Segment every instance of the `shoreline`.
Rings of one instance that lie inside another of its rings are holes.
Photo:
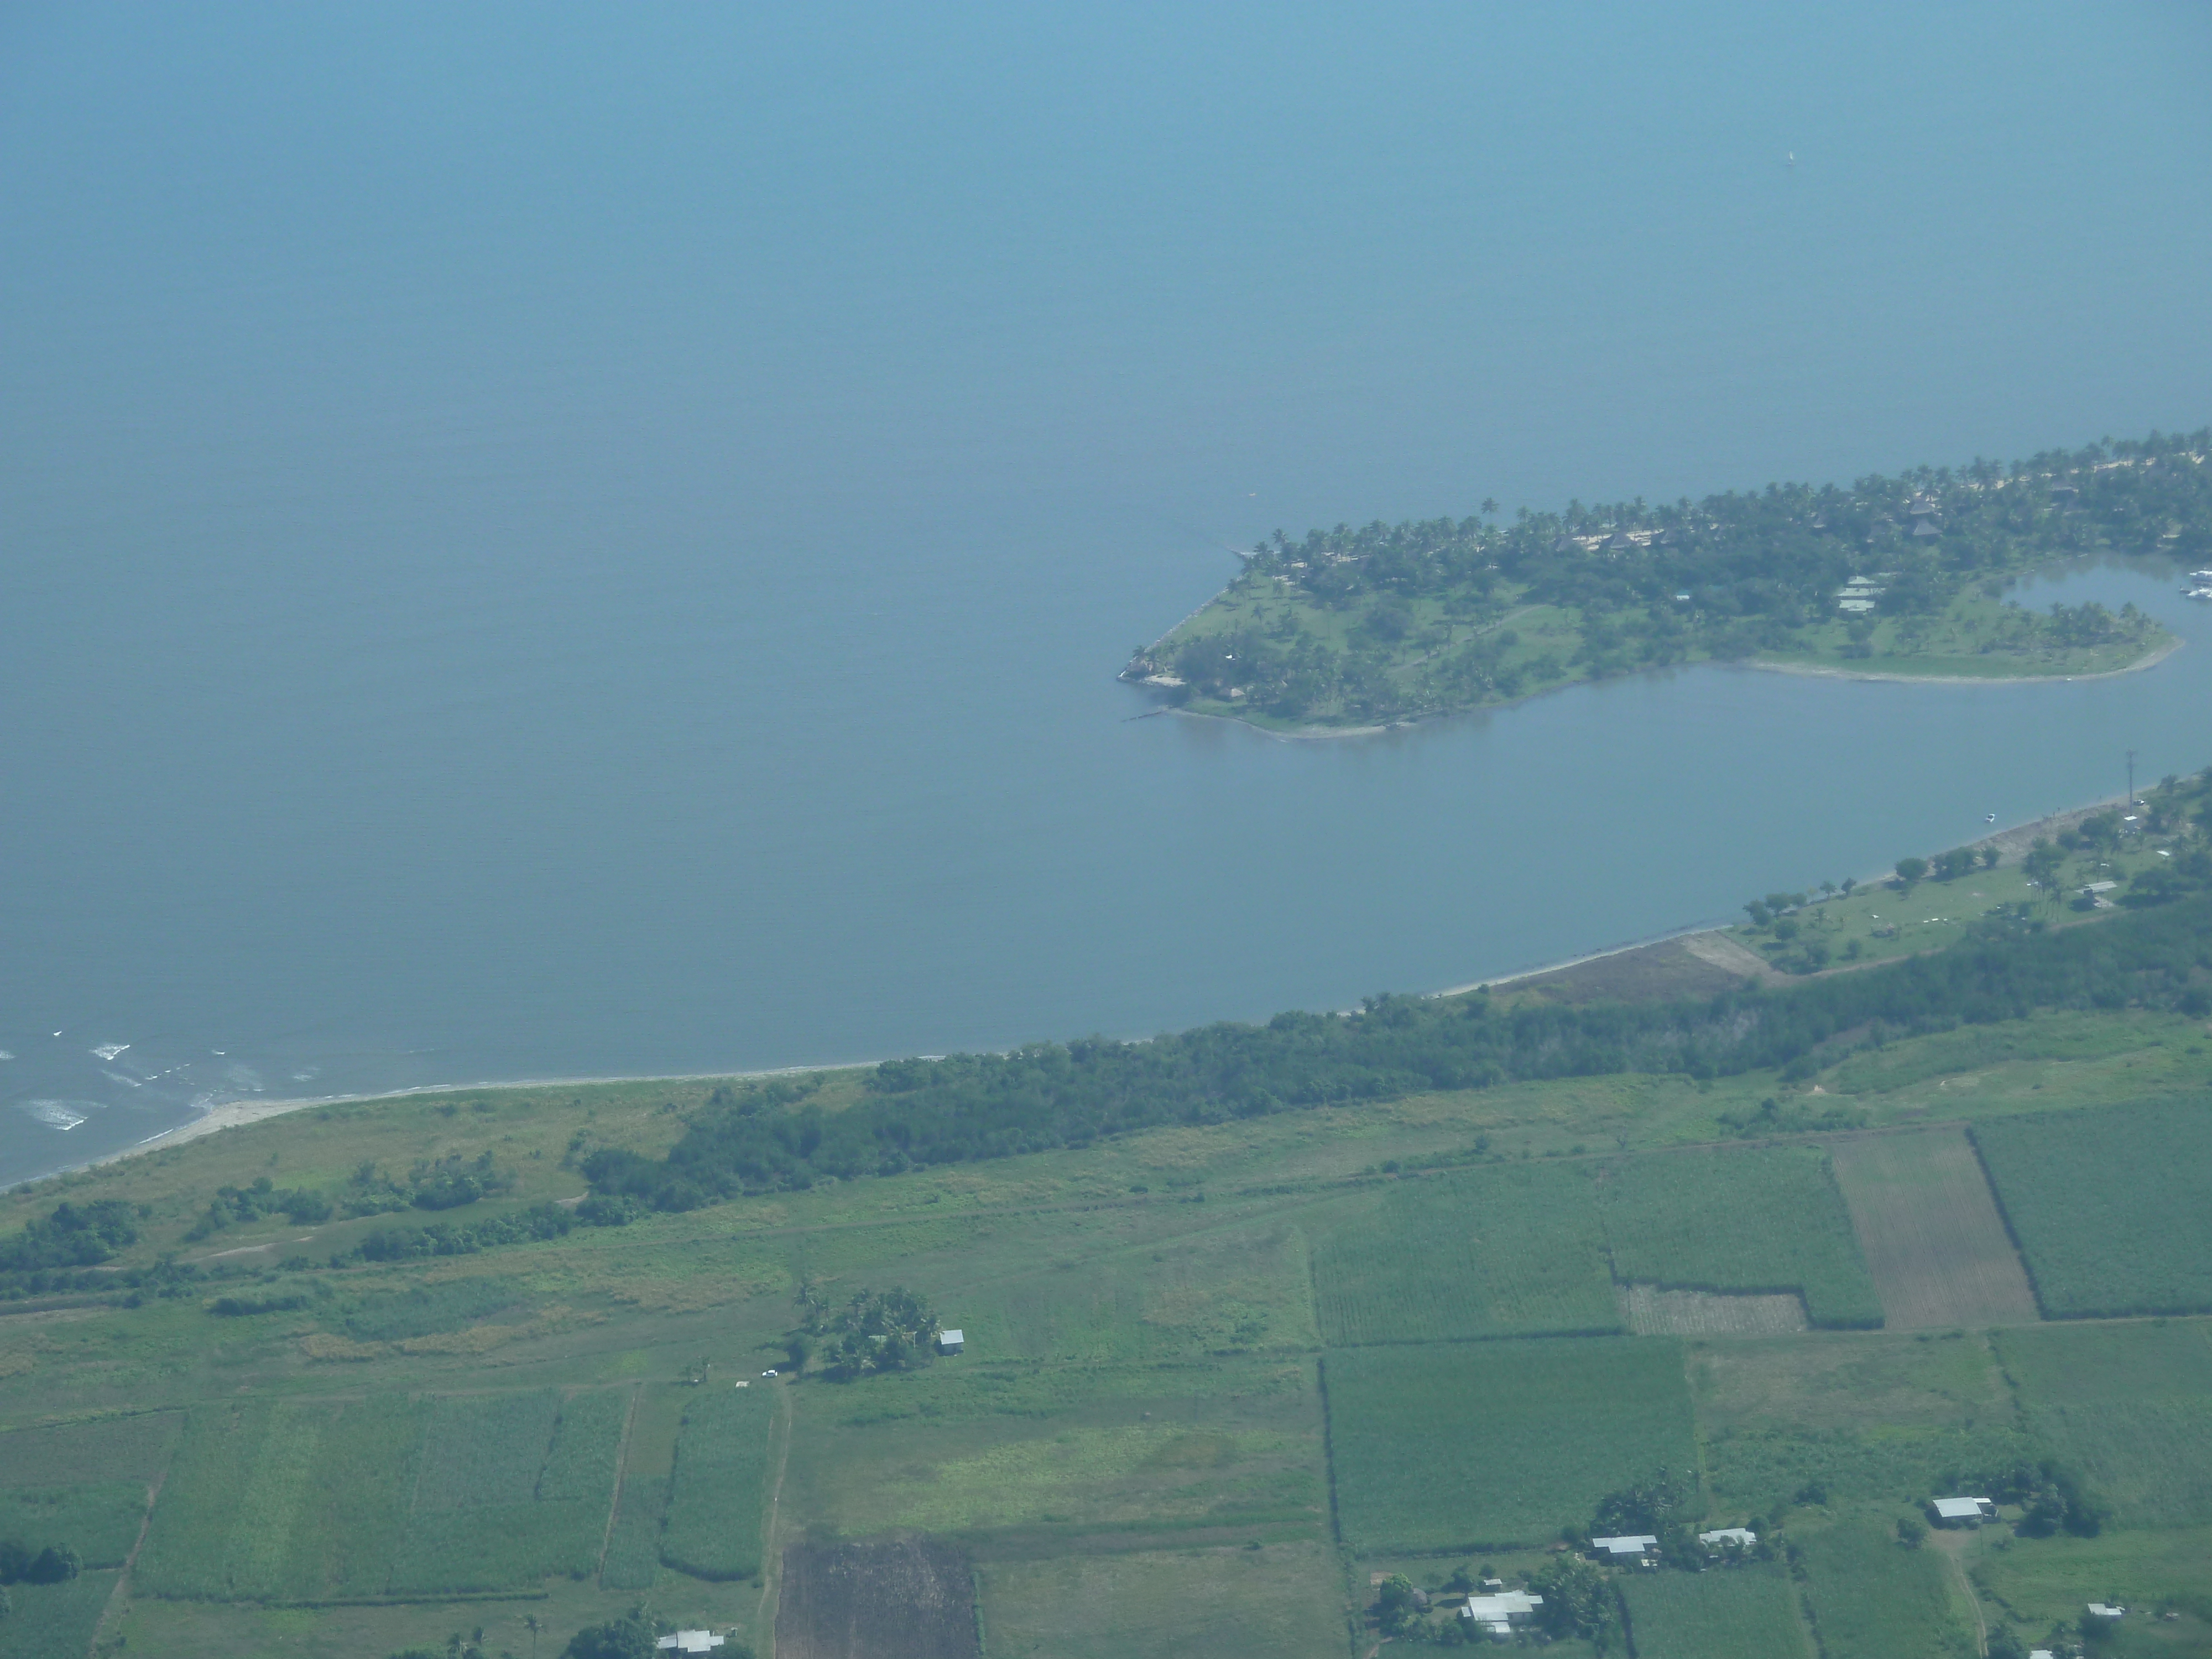
[[[1627,943],[1537,966],[1419,994],[1425,1000],[1463,995],[1479,989],[1501,988],[1676,940],[1726,933],[1739,925],[1732,921],[1684,926]],[[2061,810],[1992,830],[1960,846],[1975,848],[1995,844],[2009,855],[2017,856],[2037,835],[2051,833],[2095,812],[2123,804],[2128,799],[2124,793],[2076,807]],[[1893,871],[1887,870],[1856,878],[1861,888],[1892,879]],[[1883,964],[1878,962],[1836,966],[1824,971],[1833,973]]]
[[[1582,685],[1601,684],[1632,678],[1634,672],[1669,672],[1702,667],[1728,667],[1850,682],[1984,686],[2027,685],[2111,679],[2153,669],[2188,643],[2178,635],[2126,666],[2089,673],[1979,676],[1911,673],[1850,669],[1828,665],[1747,659],[1725,661],[1714,657],[1608,677],[1603,681],[1572,680],[1510,698],[1365,726],[1338,727],[1304,726],[1278,732],[1240,715],[1194,710],[1168,703],[1133,720],[1168,714],[1243,726],[1266,737],[1283,741],[1322,741],[1374,736],[1466,715],[1506,709]]]
[[[391,1091],[276,1099],[240,1100],[207,1108],[186,1121],[112,1152],[0,1185],[3,1193],[180,1146],[234,1127],[241,1127],[299,1111],[320,1107],[394,1102],[419,1097],[502,1090],[710,1081],[728,1082],[864,1069],[882,1062],[871,1060],[777,1067],[748,1071],[538,1078],[419,1085]]]
[[[395,1102],[418,1097],[505,1090],[637,1084],[739,1081],[865,1069],[882,1062],[864,1060],[732,1072],[553,1077],[420,1085],[382,1092],[237,1101],[208,1108],[189,1121],[124,1147],[0,1186],[2,1193],[191,1143],[221,1132],[318,1107]],[[1577,955],[1419,994],[1424,1000],[1463,995],[1480,989],[1502,988],[1680,939],[1724,933],[1737,924],[1725,921],[1692,923]],[[1962,845],[1976,848],[1997,843],[2014,856],[2033,838],[2126,800],[2123,793],[1999,828]],[[1886,870],[1861,878],[1862,886],[1890,878]]]

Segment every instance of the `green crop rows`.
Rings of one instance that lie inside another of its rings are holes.
[[[411,1594],[494,1590],[520,1586],[555,1573],[585,1577],[596,1567],[612,1493],[626,1399],[612,1390],[579,1394],[564,1405],[556,1391],[440,1401],[431,1425],[422,1481],[391,1578],[393,1591]],[[431,1470],[445,1459],[434,1483]]]
[[[1664,1339],[1601,1339],[1362,1349],[1329,1354],[1324,1363],[1328,1429],[1340,1530],[1356,1552],[1492,1547],[1544,1542],[1565,1524],[1585,1522],[1603,1495],[1666,1468],[1680,1477],[1695,1469],[1691,1410],[1679,1343]]]
[[[2043,1312],[2051,1318],[2212,1311],[2212,1207],[2203,1202],[2202,1170],[2212,1165],[2212,1115],[2200,1102],[2161,1102],[1997,1119],[1972,1125],[1972,1134],[2023,1256]]]
[[[1785,1574],[1767,1566],[1743,1566],[1730,1571],[1694,1574],[1674,1572],[1626,1577],[1620,1582],[1636,1659],[1808,1659],[1810,1647],[1800,1617],[1796,1589]]]
[[[586,1576],[595,1565],[612,1488],[624,1399],[612,1391],[580,1393],[565,1407],[556,1392],[539,1392],[418,1402],[388,1395],[341,1405],[295,1402],[210,1407],[195,1415],[157,1507],[137,1579],[154,1594],[191,1599],[309,1601],[512,1589],[554,1573]]]
[[[1316,1243],[1313,1255],[1317,1311],[1325,1341],[1339,1346],[1545,1334],[1610,1333],[1620,1329],[1590,1177],[1580,1165],[1534,1164],[1487,1167],[1454,1177],[1395,1182],[1377,1201],[1352,1209]]]
[[[701,1578],[725,1580],[750,1577],[761,1571],[763,1489],[775,1396],[773,1389],[757,1386],[748,1389],[720,1389],[704,1392],[685,1410],[660,1549],[666,1564]]]
[[[1977,1650],[1956,1610],[1943,1561],[1934,1548],[1907,1549],[1889,1528],[1870,1522],[1853,1522],[1808,1534],[1801,1545],[1807,1604],[1813,1615],[1823,1659],[1950,1659]]]
[[[1796,1291],[1802,1294],[1811,1322],[1826,1328],[1875,1328],[1882,1323],[1881,1307],[1825,1152],[1815,1148],[1772,1148],[1693,1152],[1631,1158],[1613,1167],[1606,1182],[1602,1212],[1619,1279],[1726,1292]]]

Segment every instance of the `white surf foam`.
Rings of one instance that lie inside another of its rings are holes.
[[[103,1061],[112,1062],[132,1045],[126,1043],[106,1043],[94,1047],[89,1052]]]

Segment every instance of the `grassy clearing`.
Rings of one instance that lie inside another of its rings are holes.
[[[1901,1330],[2033,1322],[2038,1316],[2032,1290],[1978,1159],[1962,1133],[1954,1128],[1868,1137],[1838,1142],[1833,1150],[1834,1166],[1879,1292],[1887,1325]]]
[[[1807,1534],[1801,1542],[1805,1598],[1824,1659],[1955,1659],[1975,1651],[1973,1633],[1942,1556],[1934,1548],[1906,1549],[1887,1525],[1869,1521],[1845,1522]]]
[[[2170,1604],[2193,1612],[2197,1642],[2212,1646],[2212,1577],[2206,1570],[2212,1559],[2212,1527],[2160,1531],[2127,1529],[2083,1539],[2060,1534],[2045,1539],[1990,1537],[1970,1571],[1983,1593],[2039,1636],[2054,1620],[2077,1619],[2086,1601],[2095,1600],[2147,1611]]]
[[[2019,1390],[2027,1418],[2037,1433],[2111,1501],[2123,1526],[2191,1526],[2212,1523],[2212,1332],[2197,1321],[2085,1327],[2046,1327],[2002,1333],[1999,1352]]]
[[[1801,1618],[1797,1591],[1784,1571],[1767,1567],[1747,1566],[1725,1571],[1695,1574],[1675,1572],[1627,1577],[1620,1583],[1636,1659],[1811,1659],[1812,1645]]]
[[[785,1505],[854,1537],[902,1528],[959,1534],[978,1550],[1042,1552],[1064,1540],[1112,1534],[1131,1547],[1152,1533],[1169,1542],[1234,1528],[1234,1540],[1318,1537],[1327,1520],[1321,1419],[1310,1362],[1252,1357],[1158,1367],[937,1365],[917,1377],[868,1378],[848,1385],[805,1383],[791,1396],[797,1422],[785,1487]]]
[[[1602,1496],[1665,1468],[1680,1476],[1697,1466],[1680,1344],[1666,1339],[1595,1339],[1427,1347],[1352,1349],[1328,1355],[1324,1368],[1339,1531],[1358,1553],[1501,1547],[1541,1542],[1566,1524],[1585,1522]]]
[[[84,1659],[118,1575],[112,1571],[83,1572],[74,1580],[54,1585],[19,1584],[9,1588],[13,1612],[0,1625],[0,1659]]]
[[[1627,1159],[1612,1168],[1602,1188],[1602,1212],[1615,1275],[1619,1279],[1717,1291],[1798,1291],[1812,1323],[1826,1329],[1879,1327],[1883,1313],[1825,1151],[1815,1148],[1786,1147],[1694,1152]]]
[[[1482,1169],[1452,1176],[1392,1183],[1377,1199],[1346,1206],[1313,1246],[1316,1301],[1323,1334],[1334,1346],[1530,1334],[1615,1332],[1621,1328],[1606,1267],[1589,1170],[1579,1164],[1524,1164]]]
[[[1690,1345],[1686,1368],[1705,1449],[1705,1467],[1717,1509],[1737,1516],[1769,1512],[1809,1486],[1819,1486],[1832,1502],[1918,1503],[1957,1474],[2000,1467],[2035,1452],[1990,1348],[1980,1338],[1856,1335],[1728,1340]]]
[[[1043,1560],[986,1563],[981,1569],[981,1622],[988,1651],[994,1656],[1051,1655],[1055,1659],[1174,1659],[1200,1653],[1211,1659],[1343,1659],[1346,1640],[1340,1565],[1316,1542],[1262,1547],[1066,1556]]]
[[[2039,1304],[2051,1318],[2212,1310],[2212,1207],[2204,1204],[2200,1171],[2212,1164],[2212,1115],[2197,1099],[2046,1114],[1976,1124],[1972,1135],[2027,1263]]]
[[[777,1391],[771,1384],[756,1382],[746,1388],[703,1388],[686,1410],[677,1446],[660,1552],[665,1564],[697,1577],[717,1581],[757,1577],[762,1567],[764,1486]]]

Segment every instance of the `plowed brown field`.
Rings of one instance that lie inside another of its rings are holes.
[[[1891,1330],[2033,1323],[2039,1316],[2027,1278],[1996,1209],[1981,1167],[1961,1129],[1951,1127],[1844,1139],[1831,1146],[1833,1166]]]

